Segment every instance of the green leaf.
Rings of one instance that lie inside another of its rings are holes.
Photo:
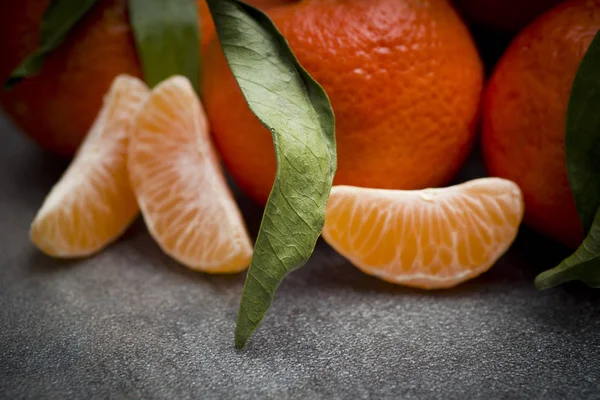
[[[23,79],[30,77],[40,72],[46,56],[60,45],[65,39],[68,33],[85,14],[86,14],[98,0],[80,0],[76,1],[68,0],[53,0],[49,5],[44,14],[40,30],[40,47],[25,59],[21,63],[11,74],[5,83],[5,89],[9,89],[13,87]]]
[[[198,14],[195,0],[129,0],[129,8],[130,20],[134,33],[137,49],[142,65],[145,79],[147,84],[152,87],[173,75],[183,75],[189,79],[197,92],[199,88],[200,62],[200,36],[198,22]]]
[[[600,32],[598,32],[589,47],[580,65],[573,84],[567,114],[567,124],[565,141],[567,168],[570,186],[574,196],[578,213],[586,234],[589,232],[597,210],[600,206]]]
[[[580,280],[592,287],[600,287],[600,208],[596,214],[590,231],[585,240],[575,253],[566,259],[558,266],[542,273],[536,278],[535,283],[536,287],[541,290],[553,287],[572,280]]]
[[[326,93],[300,65],[283,37],[268,17],[257,9],[235,0],[207,0],[225,56],[251,110],[272,133],[278,166],[276,177],[265,211],[246,280],[240,306],[235,337],[236,348],[243,347],[252,333],[258,326],[272,303],[276,290],[286,275],[300,267],[307,261],[323,228],[326,202],[329,196],[336,167],[335,132],[334,116]]]

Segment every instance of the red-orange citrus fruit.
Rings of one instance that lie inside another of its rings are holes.
[[[129,24],[126,0],[99,0],[90,11],[68,35],[64,43],[48,56],[40,74],[24,81],[8,92],[0,89],[0,105],[18,126],[43,147],[57,154],[72,155],[78,147],[92,123],[102,104],[102,98],[117,75],[124,74],[142,77],[131,28]],[[4,81],[15,67],[39,45],[40,26],[45,9],[50,4],[50,0],[4,0],[0,10],[0,81]],[[204,44],[212,37],[214,28],[204,0],[197,0]],[[287,0],[250,0],[246,2],[260,6],[270,6]]]
[[[497,66],[488,86],[484,104],[482,145],[486,165],[490,174],[515,181],[523,191],[526,207],[525,221],[533,228],[572,246],[580,245],[583,233],[567,178],[565,148],[566,112],[572,84],[579,65],[591,41],[600,28],[600,0],[574,0],[565,2],[542,16],[517,36]]]
[[[455,175],[472,146],[483,79],[481,62],[467,28],[447,0],[304,0],[276,7],[267,11],[288,42],[302,64],[325,89],[331,100],[337,122],[338,167],[335,183],[340,184],[396,189],[415,189],[445,184]],[[242,189],[258,202],[265,203],[274,180],[276,165],[270,133],[250,111],[228,67],[219,45],[216,41],[209,45],[204,62],[202,85],[203,99],[217,146],[228,169]]]

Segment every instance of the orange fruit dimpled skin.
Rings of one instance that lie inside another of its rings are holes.
[[[533,228],[571,246],[577,247],[583,239],[583,230],[580,224],[567,176],[565,150],[566,113],[572,84],[579,65],[596,32],[600,29],[600,0],[575,0],[563,3],[540,18],[522,32],[513,42],[496,68],[486,92],[483,116],[482,147],[486,166],[490,174],[515,181],[523,191],[526,207],[525,222]]]
[[[444,0],[306,0],[266,10],[285,37],[301,63],[326,90],[336,116],[336,133],[338,153],[338,166],[335,183],[349,185],[395,189],[416,189],[441,185],[449,181],[458,170],[472,146],[483,79],[482,65],[468,31],[450,4]],[[271,190],[276,170],[276,162],[270,133],[250,111],[228,67],[219,45],[215,40],[208,47],[204,61],[202,85],[203,99],[217,147],[228,169],[241,188],[256,201],[265,203]]]
[[[89,133],[73,161],[58,183],[53,187],[31,225],[30,234],[32,242],[46,254],[57,257],[81,257],[90,255],[102,249],[121,234],[138,214],[139,209],[129,182],[126,160],[127,156],[128,138],[132,129],[133,116],[147,96],[148,90],[145,84],[136,78],[125,76],[118,76],[104,100],[104,105]]]
[[[137,115],[136,126],[130,142],[128,163],[131,182],[150,233],[165,252],[188,267],[206,272],[219,273],[239,272],[248,266],[252,253],[252,246],[239,210],[227,185],[209,137],[207,121],[196,94],[186,78],[175,76],[161,83],[152,91],[148,100]]]
[[[393,283],[427,289],[448,288],[475,277],[488,270],[509,247],[515,239],[523,214],[523,200],[518,186],[512,182],[497,178],[485,178],[442,189],[428,189],[416,191],[398,191],[341,186],[334,187],[329,200],[323,237],[337,251],[366,273]]]

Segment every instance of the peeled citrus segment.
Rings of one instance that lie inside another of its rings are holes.
[[[185,77],[175,76],[159,84],[151,93],[148,100],[137,115],[135,131],[131,138],[129,150],[129,163],[130,179],[150,233],[165,252],[181,263],[193,269],[216,273],[228,273],[239,272],[248,266],[252,253],[252,246],[241,215],[226,182],[210,139],[207,120],[200,103],[189,81]]]
[[[57,184],[53,187],[33,221],[30,230],[31,240],[38,248],[48,255],[67,258],[88,256],[102,249],[118,237],[129,225],[139,212],[136,200],[130,185],[127,169],[127,152],[129,135],[132,129],[133,117],[147,96],[149,91],[144,83],[133,77],[122,75],[115,79],[104,100],[104,104],[98,116],[72,162]]]
[[[489,269],[510,246],[516,237],[524,212],[523,198],[519,187],[513,182],[497,178],[482,178],[447,188],[412,191],[400,191],[340,186],[333,187],[328,204],[323,237],[333,248],[366,273],[393,283],[427,289],[448,288],[475,277]]]

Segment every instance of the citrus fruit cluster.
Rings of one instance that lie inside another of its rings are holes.
[[[94,254],[119,237],[135,217],[140,209],[151,235],[166,253],[190,268],[213,273],[239,272],[249,265],[252,249],[243,220],[227,185],[208,135],[208,124],[201,105],[187,78],[176,76],[165,81],[151,91],[136,77],[118,76],[107,94],[101,111],[73,161],[61,179],[53,188],[32,223],[31,238],[34,244],[48,255],[59,257],[82,257]],[[453,286],[488,269],[513,241],[523,214],[523,206],[519,188],[509,181],[487,178],[449,188],[414,191],[381,190],[343,186],[334,187],[328,206],[324,238],[363,270],[392,282],[426,288],[440,288]]]
[[[390,281],[425,288],[449,287],[484,272],[512,244],[523,216],[530,226],[570,245],[580,244],[583,235],[567,180],[564,151],[564,125],[570,87],[577,68],[593,36],[600,28],[600,0],[536,0],[523,7],[513,1],[427,0],[256,0],[249,2],[265,8],[303,66],[325,88],[336,115],[336,134],[339,162],[323,233],[325,240],[364,271]],[[277,167],[270,133],[250,111],[228,67],[203,0],[197,2],[203,29],[202,104],[178,77],[164,83],[148,94],[138,88],[118,97],[113,86],[103,108],[68,171],[46,201],[31,229],[34,242],[50,255],[89,255],[113,241],[135,216],[139,205],[152,235],[166,252],[190,267],[206,270],[241,270],[252,254],[242,219],[227,188],[208,137],[209,125],[219,156],[241,189],[258,203],[266,203]],[[101,0],[56,52],[50,55],[42,72],[0,97],[3,107],[25,131],[50,150],[67,155],[75,152],[101,105],[101,99],[115,77],[122,73],[141,77],[124,1]],[[0,15],[0,50],[8,56],[0,62],[0,74],[6,77],[22,57],[36,47],[37,30],[48,0],[14,3],[12,12]],[[472,38],[456,7],[467,17],[509,31],[519,29],[538,14],[544,14],[517,35],[485,86],[483,63]],[[482,153],[489,174],[505,179],[489,178],[443,189],[426,189],[448,185],[474,146],[477,128],[482,119]],[[135,120],[125,118],[138,105]],[[107,112],[120,99],[127,102]]]

